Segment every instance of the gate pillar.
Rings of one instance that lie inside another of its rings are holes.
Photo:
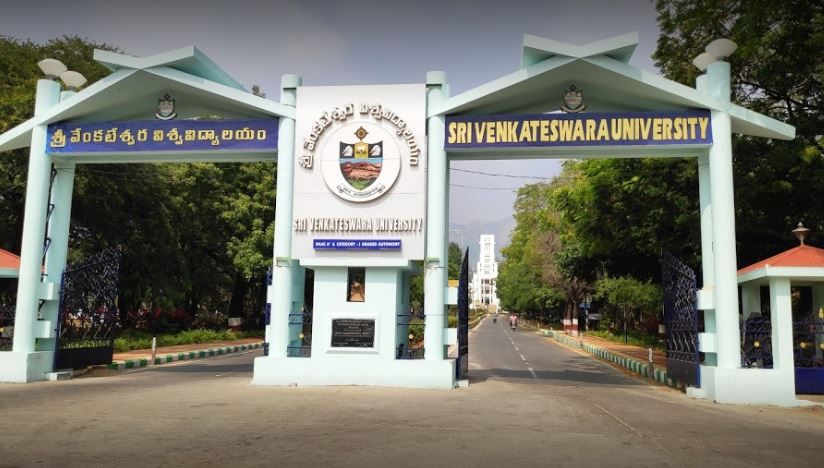
[[[293,201],[295,137],[295,119],[281,116],[279,123],[277,186],[274,249],[273,279],[269,294],[272,303],[271,320],[266,331],[266,340],[269,344],[269,355],[273,357],[286,358],[289,341],[289,314],[296,308],[293,304],[296,295],[293,287],[299,267],[291,257],[292,239],[291,234]],[[299,76],[288,74],[282,77],[281,103],[292,107],[296,106],[296,90],[303,82]]]
[[[16,304],[16,313],[12,353],[4,353],[0,358],[0,381],[23,382],[46,379],[46,373],[51,371],[53,353],[35,353],[37,338],[43,333],[38,328],[37,316],[41,291],[41,277],[48,197],[51,162],[46,152],[47,124],[36,125],[32,130],[26,190],[26,196],[19,276]],[[59,102],[60,94],[60,83],[49,79],[40,79],[37,83],[37,88],[34,115],[41,115]]]
[[[714,285],[714,302],[716,334],[717,366],[721,368],[740,368],[741,361],[740,350],[738,308],[738,293],[735,230],[735,222],[730,114],[725,111],[713,110],[711,115],[713,142],[709,152],[710,190],[711,194]],[[730,95],[730,69],[729,62],[718,62],[710,63],[707,70],[707,93],[725,103],[729,103]]]
[[[50,203],[51,215],[47,225],[47,234],[49,242],[45,257],[45,271],[44,282],[53,284],[52,289],[58,292],[62,273],[66,267],[67,257],[73,188],[75,175],[75,163],[60,161],[54,164],[55,175],[52,184]],[[58,297],[52,297],[44,302],[39,314],[44,321],[55,325],[50,329],[55,329],[58,323]],[[37,350],[55,350],[56,336],[49,336],[38,341]]]
[[[445,121],[443,114],[427,118],[428,136],[426,235],[426,244],[424,282],[425,295],[424,299],[425,319],[424,343],[426,360],[444,360],[444,346],[443,331],[445,327],[445,293],[446,283],[445,278],[448,259],[444,257],[447,234],[446,223],[447,187],[447,159],[444,147]],[[444,72],[428,72],[427,77],[427,112],[446,98],[446,78]]]

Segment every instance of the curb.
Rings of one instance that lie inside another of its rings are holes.
[[[263,348],[263,342],[242,345],[230,346],[198,350],[160,355],[155,357],[154,364],[161,364],[184,360],[193,360],[220,355],[243,351]],[[107,369],[114,370],[119,370],[132,369],[149,366],[151,359],[142,358],[120,361],[116,361],[106,366]]]
[[[610,362],[642,377],[648,379],[650,378],[648,363],[616,353],[595,345],[585,343],[581,347],[581,341],[560,332],[552,330],[539,329],[539,333],[549,337],[569,347],[583,350],[588,352],[594,356],[606,361]],[[671,387],[675,389],[682,390],[684,385],[668,377],[666,370],[654,367],[654,379],[657,383]]]

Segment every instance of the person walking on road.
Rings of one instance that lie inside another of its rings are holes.
[[[514,314],[510,314],[509,319],[510,323],[510,327],[511,327],[513,331],[517,328],[518,317]]]

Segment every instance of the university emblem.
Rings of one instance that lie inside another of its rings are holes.
[[[339,144],[339,160],[340,170],[345,181],[356,190],[364,190],[377,180],[383,167],[383,141],[368,143],[364,141],[369,133],[361,125],[353,134],[360,140],[355,143],[346,143],[342,141]]]
[[[177,115],[175,111],[175,99],[171,97],[167,92],[163,97],[158,100],[158,106],[157,111],[155,115],[157,119],[164,120],[169,120],[174,119]]]
[[[568,90],[563,91],[563,100],[564,104],[559,108],[568,113],[575,113],[580,112],[586,109],[586,105],[583,104],[583,91],[576,88],[576,85],[571,85]]]

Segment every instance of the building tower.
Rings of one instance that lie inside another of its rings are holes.
[[[480,241],[479,260],[477,263],[473,278],[473,305],[478,306],[485,305],[487,306],[494,305],[496,309],[499,304],[496,286],[498,271],[498,265],[495,259],[495,242],[494,235],[485,234],[480,236]]]

